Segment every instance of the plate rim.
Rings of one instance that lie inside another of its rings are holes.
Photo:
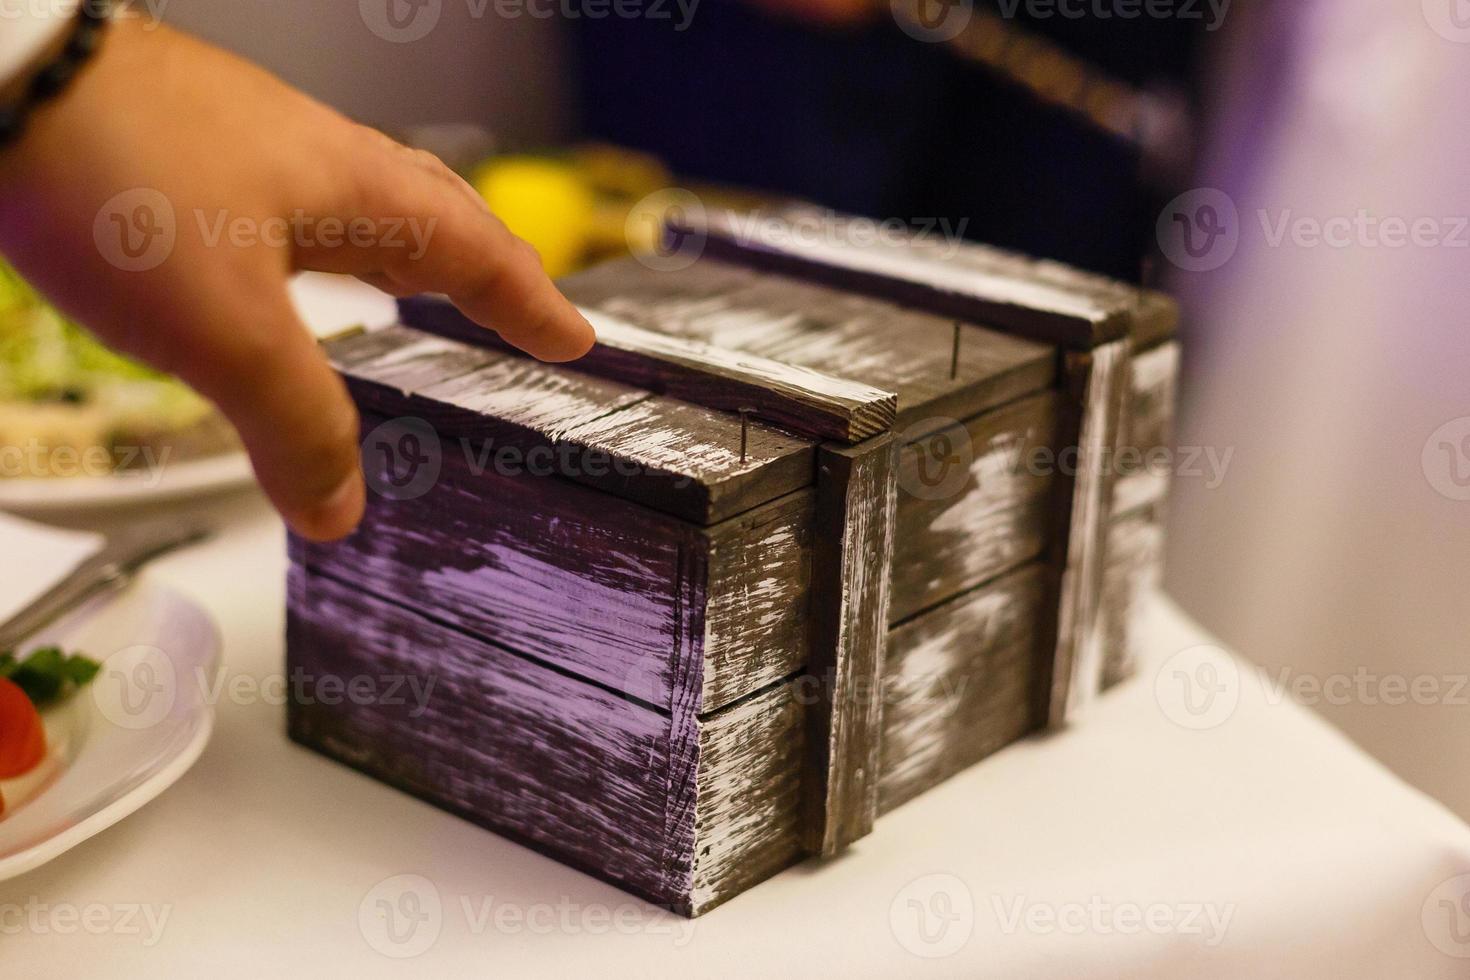
[[[200,721],[190,739],[153,774],[115,800],[62,830],[22,851],[0,859],[0,882],[8,881],[41,867],[127,818],[168,790],[197,763],[212,738],[216,720],[216,706],[206,698],[201,700]],[[142,581],[137,589],[189,607],[197,612],[208,631],[213,645],[207,663],[211,684],[223,667],[223,638],[219,624],[209,612],[191,597],[165,585]]]
[[[0,507],[37,513],[67,508],[121,507],[159,502],[191,494],[219,492],[248,485],[254,478],[249,456],[241,449],[185,460],[166,465],[163,475],[151,486],[145,484],[142,474],[116,473],[102,476],[54,477],[32,477],[0,479]]]

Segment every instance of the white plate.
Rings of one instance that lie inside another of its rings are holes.
[[[0,508],[35,513],[67,509],[109,507],[142,504],[216,492],[247,485],[255,478],[248,458],[242,451],[167,464],[155,471],[127,472],[104,476],[44,478],[0,479]]]
[[[20,779],[0,782],[8,809],[0,821],[0,881],[30,871],[125,818],[175,783],[199,758],[211,734],[215,711],[207,696],[219,667],[220,641],[214,622],[196,605],[171,591],[141,582],[123,594],[89,604],[24,646],[23,652],[53,642],[70,652],[81,651],[103,662],[95,680],[66,703],[45,713],[49,756],[37,770]]]

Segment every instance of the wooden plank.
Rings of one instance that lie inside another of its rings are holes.
[[[605,263],[560,281],[560,288],[575,301],[658,333],[746,352],[897,392],[900,428],[934,416],[963,419],[1053,384],[1057,364],[1052,348],[917,310],[783,276],[764,274],[737,264],[708,260],[677,271],[655,271],[631,258]],[[955,359],[955,327],[960,329],[959,357]]]
[[[1055,563],[1058,574],[1058,601],[1048,721],[1054,728],[1066,724],[1101,692],[1105,649],[1099,609],[1111,506],[1113,463],[1122,428],[1121,422],[1129,377],[1129,344],[1126,340],[1104,345],[1091,352],[1069,353],[1065,369],[1079,417],[1077,466],[1065,515],[1066,529],[1056,540]]]
[[[1053,511],[1061,415],[1060,394],[1051,391],[1028,397],[904,446],[899,455],[899,488],[890,622],[897,623],[1041,555],[1054,528]],[[953,470],[958,465],[967,467],[961,475]]]
[[[386,599],[411,605],[438,620],[561,670],[668,710],[679,700],[689,700],[693,712],[709,711],[799,669],[807,654],[804,633],[810,577],[812,490],[803,490],[706,530],[578,485],[554,479],[476,471],[463,456],[446,452],[435,484],[413,500],[395,501],[373,494],[360,528],[345,541],[329,544],[295,543],[302,560],[316,571]],[[363,427],[368,431],[384,421],[367,413]]]
[[[1138,637],[1132,628],[1140,602],[1162,582],[1164,528],[1154,508],[1146,508],[1115,519],[1110,523],[1107,558],[1102,589],[1102,630],[1106,646],[1102,683],[1104,690],[1128,679],[1135,673],[1141,651]]]
[[[823,446],[819,451],[811,614],[812,636],[807,674],[815,683],[816,702],[808,713],[807,767],[805,789],[804,846],[811,852],[829,857],[870,832],[876,813],[881,700],[876,696],[886,642],[896,499],[896,477],[891,436],[886,435],[856,447]]]
[[[790,491],[809,485],[814,479],[815,445],[760,422],[742,422],[705,408],[660,396],[566,430],[561,443],[578,451],[576,459],[591,460],[609,457],[619,462],[579,478],[583,482],[703,525],[722,521]]]
[[[1119,471],[1114,490],[1113,513],[1122,514],[1159,504],[1168,494],[1171,472],[1172,435],[1180,352],[1177,342],[1166,342],[1134,356],[1132,361],[1129,405],[1125,415],[1125,427],[1119,457]],[[1164,461],[1161,466],[1151,458]]]
[[[701,708],[707,711],[729,704],[758,686],[799,672],[809,659],[815,491],[809,488],[703,531],[708,574],[703,657],[705,661]]]
[[[748,408],[753,417],[810,438],[856,442],[892,428],[896,414],[897,394],[839,377],[763,357],[663,335],[592,310],[582,310],[598,333],[598,344],[575,365],[577,371],[636,386],[708,408],[734,413]],[[442,296],[419,296],[399,301],[403,321],[422,330],[471,344],[504,347],[498,336],[471,322]]]
[[[485,468],[546,471],[701,524],[714,523],[812,482],[815,444],[757,422],[746,424],[727,415],[653,395],[644,390],[500,352],[482,350],[403,326],[330,343],[326,348],[363,410],[388,418],[419,417],[436,431],[443,449],[466,456]]]
[[[388,602],[297,568],[292,570],[288,639],[288,671],[306,678],[305,697],[294,696],[288,712],[291,737],[404,790],[667,906],[687,902],[692,862],[687,833],[670,849],[665,817],[672,786],[693,781],[695,773],[670,766],[682,747],[671,743],[671,718],[526,660]],[[362,677],[383,680],[380,690],[399,677],[416,683],[419,691],[432,684],[426,703],[326,696],[335,683]]]
[[[695,824],[697,830],[692,889],[686,913],[698,917],[803,858],[801,835],[805,706],[795,690],[797,681],[789,681],[700,720],[699,796]]]
[[[1127,336],[1132,320],[1131,307],[1043,278],[1023,276],[987,261],[987,256],[962,242],[920,235],[860,235],[852,229],[858,220],[805,205],[753,214],[719,211],[708,214],[700,227],[674,228],[670,234],[705,234],[704,254],[714,258],[743,262],[765,270],[789,274],[947,316],[989,325],[1025,337],[1082,351]]]
[[[1048,617],[1045,569],[1033,563],[899,626],[890,634],[883,678],[884,709],[879,809],[883,814],[1038,728],[1043,716],[1035,709],[1048,672],[1043,664],[1049,651],[1042,645],[1042,622]]]
[[[787,681],[708,717],[660,713],[522,658],[379,598],[293,566],[289,586],[288,671],[305,682],[294,687],[288,713],[291,738],[427,801],[666,907],[696,916],[799,859],[800,772],[804,708]],[[344,696],[365,684],[383,697]]]

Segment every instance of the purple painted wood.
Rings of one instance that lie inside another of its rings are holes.
[[[896,414],[897,394],[844,378],[750,354],[728,350],[647,331],[619,319],[586,312],[599,333],[598,345],[575,365],[577,370],[729,413],[748,408],[755,417],[808,438],[856,442],[890,429]],[[399,300],[400,317],[411,326],[465,343],[509,349],[497,335],[471,322],[443,296],[425,295]]]
[[[808,656],[805,636],[810,578],[812,491],[801,491],[709,528],[701,528],[572,483],[545,477],[477,472],[463,456],[445,452],[436,482],[414,498],[396,501],[373,494],[359,530],[341,543],[296,543],[301,560],[321,573],[383,598],[412,605],[436,619],[595,683],[670,711],[676,702],[688,702],[695,713],[712,710],[799,669]],[[385,421],[365,412],[362,427],[369,432]],[[368,471],[372,485],[387,486],[386,472]],[[369,466],[393,466],[394,461],[368,457]]]
[[[508,354],[483,350],[401,326],[332,342],[326,349],[361,407],[387,418],[420,417],[435,431],[440,448],[480,466],[546,471],[699,523],[712,524],[812,482],[814,444],[757,422],[745,426],[731,416],[650,394],[644,390]]]
[[[855,380],[898,394],[897,428],[904,429],[937,417],[964,419],[1053,384],[1056,372],[1055,350],[1047,346],[917,310],[783,276],[763,274],[733,263],[703,261],[676,271],[652,270],[632,258],[609,262],[559,281],[560,288],[575,302],[663,334],[745,352]],[[956,329],[961,348],[955,358]]]
[[[879,745],[882,721],[882,699],[873,696],[879,686],[887,637],[897,486],[892,438],[886,435],[856,446],[825,446],[819,451],[811,649],[806,671],[819,697],[808,714],[807,753],[803,842],[809,852],[830,857],[871,832],[877,809]]]
[[[895,624],[1039,556],[1045,549],[1054,530],[1056,459],[1060,445],[1061,398],[1055,391],[1030,396],[960,424],[954,424],[903,447],[898,459],[899,489],[890,616]]]
[[[292,738],[422,798],[684,914],[698,915],[798,859],[797,830],[803,707],[785,683],[702,719],[681,705],[665,714],[545,668],[394,604],[293,565],[289,582],[288,671],[297,682],[288,710]]]
[[[891,632],[883,678],[884,713],[879,813],[887,812],[1040,727],[1044,717],[1038,706],[1046,684],[1045,658],[1049,655],[1041,628],[1053,614],[1047,604],[1046,569],[1034,562],[905,623]]]
[[[829,285],[947,316],[991,326],[1039,341],[1082,351],[1126,336],[1131,323],[1130,307],[1041,278],[1026,276],[993,261],[992,253],[961,242],[914,235],[896,243],[852,231],[856,219],[804,206],[759,213],[714,212],[698,227],[673,228],[670,234],[703,242],[704,253],[716,258],[747,263],[757,268],[804,277]],[[820,230],[813,234],[801,232],[803,225]]]

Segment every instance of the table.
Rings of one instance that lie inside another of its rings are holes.
[[[1057,978],[1463,978],[1470,975],[1470,827],[1406,786],[1262,676],[1219,648],[1164,597],[1143,609],[1148,649],[1140,678],[1107,695],[1074,729],[1018,744],[881,819],[874,834],[833,862],[799,865],[694,922],[671,917],[614,889],[296,746],[283,733],[284,530],[261,498],[250,491],[192,505],[223,529],[213,542],[163,560],[146,574],[193,597],[217,618],[225,641],[225,679],[214,740],[192,772],[139,813],[41,869],[0,886],[0,973],[7,977],[207,977],[770,976]],[[103,527],[114,515],[77,515],[80,524]]]

